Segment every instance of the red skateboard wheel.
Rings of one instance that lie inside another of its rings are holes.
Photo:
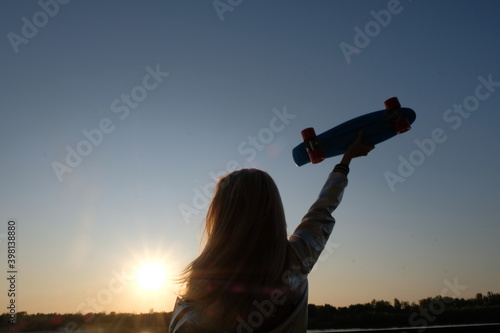
[[[393,97],[388,99],[384,102],[384,104],[387,110],[391,110],[400,109],[401,107],[401,105],[397,97]]]
[[[316,134],[314,128],[310,127],[311,128],[307,128],[301,131],[301,134],[304,141],[308,141],[312,139],[316,138]]]
[[[323,150],[318,144],[315,139],[316,139],[316,134],[314,128],[310,127],[303,130],[301,132],[307,152],[311,162],[314,164],[319,163],[325,159],[324,155]]]
[[[411,126],[408,120],[403,118],[396,120],[395,125],[396,133],[399,134],[409,131],[411,128]]]
[[[325,159],[322,149],[315,149],[317,150],[312,150],[308,152],[310,159],[312,164],[316,164],[321,162]]]

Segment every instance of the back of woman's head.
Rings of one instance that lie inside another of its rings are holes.
[[[232,307],[243,308],[254,300],[262,298],[272,290],[282,285],[281,276],[286,266],[288,246],[285,216],[280,195],[275,183],[267,173],[256,169],[243,169],[231,173],[220,179],[216,187],[215,194],[207,213],[206,222],[206,244],[201,254],[185,270],[187,286],[185,298],[196,303],[213,303],[215,299],[222,304],[226,301],[230,301]]]
[[[208,241],[217,242],[219,238],[224,238],[224,244],[234,243],[235,247],[240,245],[243,252],[251,248],[252,242],[259,243],[263,246],[274,246],[278,237],[286,237],[286,223],[281,198],[275,182],[266,172],[254,169],[242,169],[227,175],[218,182],[214,197],[207,213],[206,230]],[[251,243],[240,244],[242,239]]]

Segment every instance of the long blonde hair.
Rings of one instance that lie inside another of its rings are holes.
[[[186,289],[182,297],[201,309],[211,309],[204,312],[217,318],[217,312],[227,320],[234,320],[234,316],[249,312],[253,301],[268,298],[271,291],[282,286],[282,275],[287,267],[289,247],[288,243],[285,216],[279,191],[273,179],[264,171],[253,169],[243,169],[231,173],[220,179],[216,187],[214,196],[207,213],[205,231],[207,239],[201,254],[184,269],[181,281],[185,283]]]

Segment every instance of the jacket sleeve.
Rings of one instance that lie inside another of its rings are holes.
[[[299,266],[302,273],[307,274],[311,271],[325,247],[329,237],[334,227],[335,221],[331,214],[338,206],[342,198],[344,190],[348,184],[347,176],[349,169],[346,165],[338,164],[330,174],[317,199],[303,218],[301,222],[289,239],[290,244]]]

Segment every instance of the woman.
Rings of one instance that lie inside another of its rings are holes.
[[[170,324],[170,333],[203,332],[246,332],[306,332],[307,324],[308,285],[307,277],[324,248],[333,228],[335,221],[331,214],[339,204],[346,186],[351,158],[367,155],[375,147],[363,145],[361,132],[328,178],[319,196],[292,235],[287,237],[285,216],[279,192],[272,178],[265,172],[253,169],[238,170],[220,179],[206,217],[206,230],[207,241],[202,253],[185,268],[182,280],[185,284],[185,292],[177,300]]]

